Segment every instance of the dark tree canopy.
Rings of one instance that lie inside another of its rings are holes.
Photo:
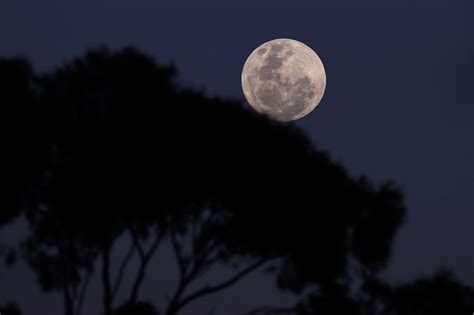
[[[16,304],[12,303],[9,303],[5,305],[4,306],[0,305],[0,314],[16,315],[20,315],[22,314],[20,310]]]
[[[142,302],[137,302],[132,304],[128,303],[118,308],[114,313],[114,315],[159,315],[159,314],[154,307],[150,303]]]
[[[90,51],[50,73],[35,75],[28,63],[22,60],[5,60],[0,62],[0,82],[7,93],[2,94],[2,126],[6,131],[5,153],[0,166],[7,176],[1,178],[3,200],[0,225],[24,211],[31,233],[23,243],[23,255],[37,276],[42,290],[62,292],[65,315],[80,315],[89,279],[95,275],[101,279],[103,300],[101,310],[105,315],[158,314],[174,315],[197,299],[227,288],[263,265],[272,264],[278,287],[298,294],[310,287],[312,294],[291,310],[306,314],[344,313],[355,314],[362,312],[363,304],[349,294],[353,281],[369,283],[386,265],[390,256],[392,241],[405,216],[402,194],[393,182],[374,184],[364,176],[356,178],[326,153],[314,147],[299,129],[290,124],[275,123],[244,109],[240,101],[210,97],[176,84],[176,67],[158,65],[149,57],[130,47],[116,52],[102,48]],[[151,259],[164,241],[171,243],[179,271],[179,281],[166,306],[140,302],[140,289],[149,268]],[[217,283],[190,291],[193,284],[217,263],[236,267],[234,275]],[[110,259],[120,238],[129,238],[130,250],[120,249],[123,259],[117,267]],[[134,255],[138,257],[137,277],[126,285],[122,280],[128,264]],[[119,290],[129,290],[125,301],[117,300]]]
[[[29,63],[25,60],[18,58],[16,59],[0,59],[0,141],[1,145],[0,166],[0,195],[1,199],[0,226],[17,216],[28,201],[26,191],[31,191],[35,179],[40,174],[40,166],[44,159],[44,147],[40,144],[41,139],[36,132],[38,122],[36,118],[35,96],[32,88],[33,72]]]
[[[403,284],[393,288],[391,294],[387,300],[385,314],[428,315],[457,314],[472,313],[474,308],[474,289],[465,285],[459,283],[451,272],[441,271],[431,277],[427,277],[416,280],[408,284]]]

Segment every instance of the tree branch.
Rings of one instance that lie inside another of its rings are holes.
[[[259,314],[265,315],[290,314],[296,314],[296,308],[295,306],[291,307],[272,307],[269,306],[265,307],[261,307],[257,308],[245,313],[244,315],[261,315]]]
[[[164,235],[164,233],[160,232],[158,232],[154,242],[151,246],[148,252],[146,253],[145,258],[148,262],[149,261],[155,252],[159,245]]]
[[[186,265],[186,261],[181,251],[181,246],[178,241],[174,232],[172,232],[171,235],[171,239],[173,250],[176,260],[177,261],[180,275],[180,278],[183,279],[185,278],[187,266]]]
[[[85,293],[86,293],[89,282],[90,281],[91,273],[92,272],[88,271],[85,277],[84,281],[80,290],[79,296],[77,300],[75,313],[76,315],[80,315],[82,312],[83,303],[85,298]]]
[[[269,260],[265,258],[262,258],[249,266],[245,268],[233,276],[219,284],[211,286],[207,286],[198,290],[184,298],[177,303],[177,310],[181,309],[187,304],[192,301],[203,296],[222,290],[234,284],[247,275],[258,268]]]
[[[196,218],[187,234],[191,246],[189,259],[183,251],[184,246],[181,240],[178,240],[177,233],[172,230],[171,237],[171,242],[179,270],[179,282],[175,292],[167,307],[165,314],[170,315],[174,315],[186,304],[198,297],[211,293],[221,288],[204,288],[207,290],[211,289],[212,292],[195,292],[199,294],[195,297],[190,295],[184,299],[182,297],[190,283],[207,271],[213,264],[217,263],[220,259],[219,254],[212,255],[218,246],[218,242],[211,242],[205,238],[203,230],[196,227],[211,223],[212,218]],[[231,285],[252,270],[244,271],[242,275],[224,287]]]
[[[178,265],[179,275],[179,281],[173,296],[169,302],[165,314],[169,315],[171,314],[175,314],[175,310],[179,300],[190,280],[191,279],[187,273],[187,265],[186,260],[181,250],[182,248],[177,239],[175,232],[171,230],[171,234],[170,236],[174,255],[176,259]]]
[[[139,290],[143,282],[148,264],[153,255],[156,251],[163,237],[164,233],[160,232],[157,232],[156,237],[149,250],[146,253],[142,248],[142,252],[140,255],[141,260],[138,273],[133,286],[132,289],[129,300],[129,303],[134,303],[137,299]],[[139,244],[138,240],[135,238],[136,243]]]
[[[110,273],[110,246],[106,245],[102,250],[102,256],[103,260],[102,273],[103,294],[103,299],[104,315],[112,315],[112,298],[111,294]]]
[[[134,245],[138,252],[141,258],[144,259],[146,254],[141,245],[139,241],[138,242],[138,237],[134,231],[130,227],[129,231],[131,235],[133,245]]]
[[[70,293],[69,286],[68,284],[65,284],[63,288],[64,303],[65,311],[65,315],[74,315],[73,302],[73,300]]]
[[[112,299],[114,299],[121,285],[122,279],[129,262],[133,256],[135,252],[135,245],[132,240],[131,245],[127,253],[121,263],[114,286],[112,292]]]

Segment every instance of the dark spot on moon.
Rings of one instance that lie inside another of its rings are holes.
[[[283,45],[278,45],[276,44],[272,46],[270,51],[264,60],[264,64],[258,71],[259,79],[263,81],[272,80],[280,80],[281,77],[280,74],[274,71],[282,66],[283,62],[283,58],[278,56],[277,52],[282,49],[283,49]]]
[[[296,116],[302,113],[306,108],[312,104],[310,103],[315,95],[315,85],[308,76],[304,76],[296,81],[293,87],[292,86],[291,98],[293,105],[288,107],[288,115]]]
[[[271,68],[272,69],[277,69],[282,66],[282,61],[283,59],[279,57],[275,54],[271,54],[267,59],[267,63]]]
[[[276,85],[272,86],[266,85],[257,90],[256,95],[264,105],[269,108],[266,114],[275,119],[282,121],[287,121],[292,120],[300,115],[311,105],[311,101],[315,94],[314,88],[316,88],[308,76],[304,76],[292,84],[281,80],[275,81]],[[288,93],[288,97],[284,99],[282,92]]]
[[[259,50],[258,48],[257,54],[260,55],[260,56],[265,54],[267,50],[266,48],[260,48]]]
[[[258,71],[259,75],[259,79],[262,81],[267,81],[272,79],[272,68],[266,65],[259,69]]]
[[[280,52],[284,49],[286,45],[284,44],[272,44],[271,49],[272,52],[276,53]]]
[[[296,102],[290,106],[287,106],[284,112],[284,118],[285,116],[287,120],[292,120],[296,117],[300,115],[305,109],[306,107],[304,103],[300,103]]]
[[[275,108],[278,110],[283,108],[285,104],[284,105],[283,100],[280,93],[280,89],[276,86],[274,86],[264,85],[258,89],[256,93],[258,97],[262,102],[265,105],[269,107]],[[272,112],[274,111],[273,109]]]
[[[312,98],[308,95],[312,92],[314,93],[311,88],[311,81],[309,77],[305,76],[297,80],[293,88],[295,97],[299,100],[304,101],[305,98]]]
[[[260,80],[264,81],[269,80],[274,80],[279,78],[277,78],[278,74],[274,71],[276,70],[282,66],[282,59],[275,55],[271,54],[266,60],[265,64],[260,68],[259,72],[259,76]]]

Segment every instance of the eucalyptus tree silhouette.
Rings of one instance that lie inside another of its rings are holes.
[[[32,204],[35,188],[41,175],[45,160],[44,149],[36,118],[37,109],[35,101],[35,95],[32,88],[33,78],[33,71],[31,65],[25,60],[21,58],[5,59],[1,58],[0,63],[0,142],[1,146],[0,153],[0,229],[19,216],[24,209]],[[4,243],[0,239],[0,264],[10,266],[17,261],[17,253],[14,247]],[[13,303],[0,307],[0,313],[7,314],[20,314],[20,310]]]
[[[31,225],[32,235],[25,243],[27,259],[38,276],[44,291],[61,290],[64,296],[65,314],[72,315],[80,312],[85,291],[97,259],[102,259],[102,278],[104,295],[103,312],[111,315],[114,297],[120,285],[120,276],[113,285],[110,278],[110,256],[113,244],[120,235],[129,232],[141,257],[141,266],[143,270],[164,233],[160,230],[150,253],[143,254],[139,241],[147,235],[147,229],[161,220],[161,210],[153,193],[158,176],[156,167],[162,161],[154,154],[147,154],[155,151],[152,141],[154,137],[152,128],[159,118],[148,116],[144,109],[158,99],[166,104],[173,91],[169,78],[173,72],[172,68],[157,69],[148,58],[129,49],[113,55],[105,51],[89,53],[84,60],[78,59],[53,73],[38,78],[39,102],[43,111],[44,123],[51,153],[51,161],[47,177],[40,189],[38,204],[26,214]],[[137,298],[138,290],[143,274],[137,280],[130,297],[131,303]],[[51,248],[56,251],[51,254]]]
[[[8,222],[20,214],[22,209],[31,200],[28,193],[33,188],[35,180],[41,171],[41,164],[44,160],[44,152],[40,136],[37,129],[35,95],[32,88],[33,72],[31,65],[25,60],[20,58],[0,59],[0,141],[2,145],[0,159],[0,191],[2,203],[0,214],[0,226]]]
[[[311,312],[313,303],[320,310],[336,302],[341,311],[359,310],[360,302],[351,298],[349,292],[355,280],[365,284],[384,268],[389,258],[392,239],[403,220],[405,211],[402,194],[392,182],[373,184],[365,177],[353,178],[326,153],[312,146],[300,130],[292,125],[273,122],[244,109],[238,100],[211,98],[201,93],[181,87],[175,82],[176,70],[174,66],[159,66],[149,57],[130,47],[115,52],[103,48],[93,50],[50,73],[35,77],[27,66],[25,88],[16,99],[27,97],[27,115],[34,123],[34,133],[26,133],[25,140],[35,139],[25,155],[13,155],[25,159],[27,166],[17,171],[25,177],[18,182],[32,195],[25,210],[31,233],[23,243],[23,256],[36,274],[43,290],[61,292],[64,302],[64,315],[81,314],[90,278],[101,277],[103,299],[101,310],[104,315],[129,314],[177,314],[196,300],[227,288],[261,267],[272,267],[278,287],[298,294],[311,289],[311,297],[283,311]],[[152,258],[164,241],[170,244],[178,266],[179,280],[166,305],[152,305],[141,301],[141,288],[148,270],[160,268],[152,265]],[[199,287],[199,283],[208,271],[219,264],[235,266],[234,274],[215,283]],[[138,270],[130,283],[124,280],[132,257],[138,258]],[[112,260],[113,252],[124,255],[121,261]],[[119,239],[128,239],[130,247],[125,249]]]
[[[12,303],[9,303],[4,306],[0,306],[0,314],[17,315],[21,315],[21,312],[17,305],[16,305]]]
[[[435,314],[433,315],[450,314],[458,314],[471,313],[474,308],[474,288],[470,287],[459,282],[450,271],[442,270],[430,277],[424,277],[416,280],[410,283],[403,284],[393,287],[388,293],[390,294],[383,296],[385,301],[382,315],[397,314],[402,314],[413,315],[417,314],[424,315]]]
[[[114,315],[157,315],[159,314],[156,310],[150,303],[140,302],[137,302],[133,303],[128,303],[124,305],[123,305],[116,310],[114,311]]]

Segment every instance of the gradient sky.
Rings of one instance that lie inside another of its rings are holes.
[[[325,97],[315,112],[298,122],[318,148],[329,151],[332,157],[348,168],[353,175],[366,174],[377,182],[386,179],[394,179],[406,195],[407,221],[400,230],[395,241],[392,262],[385,275],[394,282],[405,281],[431,273],[443,267],[453,269],[460,280],[474,286],[474,18],[474,2],[466,0],[356,1],[351,0],[311,1],[293,1],[291,9],[282,1],[261,1],[254,6],[250,0],[226,4],[221,1],[200,1],[199,6],[188,1],[160,1],[103,1],[83,0],[70,6],[63,1],[36,1],[6,0],[0,6],[0,57],[23,55],[32,61],[37,71],[47,71],[83,53],[86,48],[104,44],[117,49],[127,45],[135,45],[161,63],[175,62],[180,72],[179,80],[181,84],[204,90],[209,94],[243,99],[240,83],[241,69],[248,54],[262,42],[279,37],[289,37],[305,42],[317,52],[325,64],[328,82]],[[5,297],[19,299],[27,315],[39,307],[58,313],[58,297],[38,295],[38,288],[22,264],[10,272],[0,271],[0,304]],[[231,290],[233,299],[222,296],[201,301],[202,310],[215,303],[224,314],[235,314],[224,310],[229,307],[236,313],[254,305],[290,301],[271,289],[271,284],[257,275]],[[154,298],[157,282],[172,286],[173,277],[152,274],[145,284],[145,295]],[[20,222],[14,227],[0,233],[0,241],[13,239],[25,229]],[[160,265],[173,270],[173,263],[163,255]],[[248,296],[248,288],[260,293]],[[99,297],[91,296],[88,302],[97,301]]]

